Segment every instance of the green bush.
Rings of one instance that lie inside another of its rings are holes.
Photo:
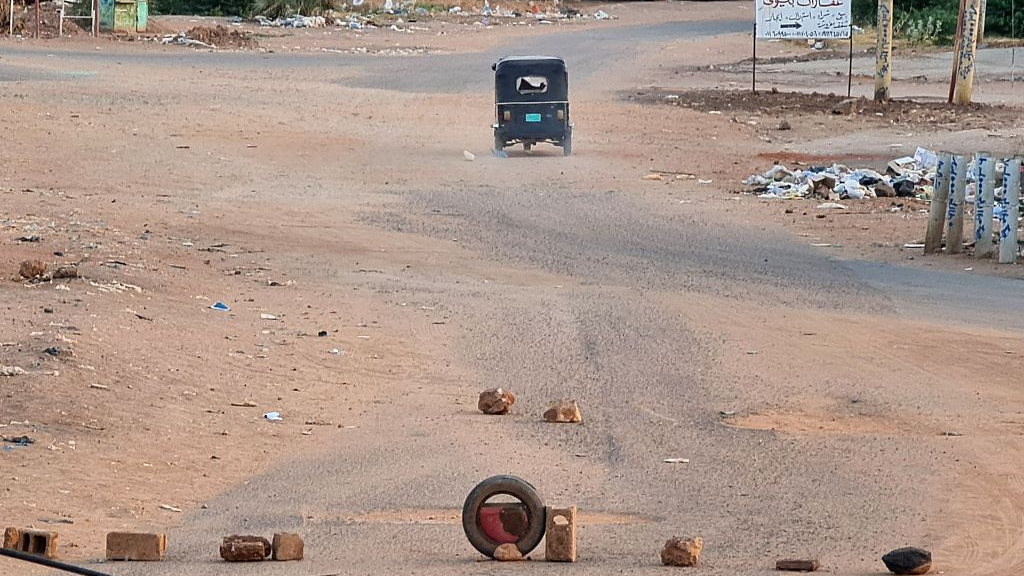
[[[956,31],[959,6],[958,0],[894,0],[894,34],[917,42],[947,42],[951,40]],[[1011,0],[988,0],[986,11],[986,36],[1014,37],[1019,38],[1024,36],[1024,0],[1014,0],[1022,6],[1017,6],[1016,15],[1011,12]],[[877,18],[877,0],[853,0],[852,10],[855,23],[862,26],[875,26]]]
[[[337,8],[334,0],[255,0],[252,9],[252,13],[265,16],[272,19],[277,18],[283,18],[300,14],[304,16],[320,16]]]

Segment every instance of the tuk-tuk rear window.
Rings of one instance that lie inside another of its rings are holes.
[[[518,78],[516,84],[518,92],[523,95],[541,94],[547,92],[548,88],[548,78],[540,76],[525,76]]]

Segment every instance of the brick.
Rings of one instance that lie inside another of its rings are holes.
[[[5,530],[4,541],[4,548],[16,550],[52,559],[57,557],[57,533],[35,530],[9,527]]]
[[[304,543],[302,538],[298,534],[284,533],[275,533],[272,542],[272,559],[276,561],[287,561],[302,560],[304,553]]]
[[[113,561],[163,561],[166,555],[167,539],[165,534],[113,532],[107,534],[106,547],[106,559]]]
[[[777,561],[776,568],[781,571],[795,571],[810,572],[817,571],[819,568],[819,561],[811,559],[807,560],[795,559],[784,559]]]
[[[545,560],[555,562],[575,562],[577,554],[576,539],[576,506],[565,508],[559,508],[547,507],[547,525],[545,534],[546,542]]]
[[[266,538],[255,536],[245,536],[233,535],[224,537],[220,549],[220,555],[225,561],[234,562],[246,562],[261,561],[271,554],[271,544]]]

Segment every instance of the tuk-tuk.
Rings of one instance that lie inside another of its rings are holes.
[[[527,152],[535,143],[548,142],[561,147],[565,156],[570,156],[572,148],[572,125],[569,118],[568,87],[567,69],[564,60],[556,57],[535,56],[531,57],[505,57],[492,65],[495,75],[496,122],[494,126],[494,149],[499,152],[508,146],[521,143]]]

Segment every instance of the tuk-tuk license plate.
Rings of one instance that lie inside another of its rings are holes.
[[[526,114],[525,119],[526,123],[538,123],[542,121],[542,114]]]

